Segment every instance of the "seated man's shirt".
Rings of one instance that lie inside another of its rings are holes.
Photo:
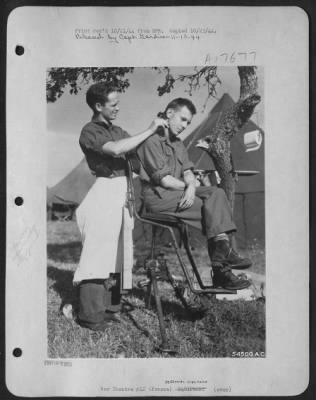
[[[189,160],[187,151],[182,141],[177,138],[171,140],[157,133],[151,136],[136,150],[141,164],[140,171],[140,178],[142,182],[154,188],[159,192],[166,189],[162,189],[161,182],[162,178],[168,175],[170,175],[178,179],[183,180],[184,172],[186,170],[194,168],[194,164]]]
[[[202,231],[210,239],[223,232],[232,232],[237,230],[232,218],[232,211],[224,191],[216,186],[196,187],[196,194],[193,205],[182,210],[178,210],[179,203],[183,197],[183,190],[172,190],[161,187],[161,179],[165,176],[170,175],[183,181],[184,171],[195,167],[189,159],[187,152],[183,143],[180,139],[170,141],[165,137],[158,134],[154,134],[145,141],[137,150],[141,165],[140,177],[144,185],[143,195],[146,211],[150,213],[167,215],[176,217],[185,223]]]
[[[114,157],[103,152],[102,147],[104,144],[110,141],[115,141],[130,137],[127,132],[117,126],[104,122],[93,119],[83,127],[79,141],[80,146],[86,157],[89,168],[96,177],[113,177],[126,175],[126,161],[124,156]]]

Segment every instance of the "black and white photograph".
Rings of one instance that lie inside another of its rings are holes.
[[[162,7],[27,6],[14,8],[7,21],[6,118],[6,194],[5,339],[6,386],[14,396],[35,397],[244,396],[295,396],[305,391],[309,381],[309,207],[308,196],[309,94],[308,65],[309,25],[307,13],[297,7],[166,6]]]
[[[234,357],[244,352],[254,357],[265,357],[265,246],[264,177],[264,81],[263,68],[252,66],[230,67],[190,67],[106,68],[52,68],[47,71],[48,182],[52,182],[47,191],[48,356],[58,358],[105,357]]]

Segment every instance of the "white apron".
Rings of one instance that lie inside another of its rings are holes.
[[[126,201],[127,181],[125,176],[111,179],[107,178],[98,178],[76,211],[77,222],[81,234],[83,246],[79,264],[74,276],[73,282],[78,284],[81,280],[92,279],[104,279],[108,278],[110,273],[119,272],[123,273],[123,286],[125,290],[132,287],[133,246],[132,237],[133,221],[126,206]]]

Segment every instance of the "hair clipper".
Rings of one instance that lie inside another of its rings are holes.
[[[165,128],[161,127],[160,126],[157,130],[157,133],[162,136],[165,136]],[[163,118],[161,119],[167,120],[167,116],[165,112],[159,112],[157,115],[158,118]]]

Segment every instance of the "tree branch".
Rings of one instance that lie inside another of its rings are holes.
[[[187,93],[192,96],[194,90],[199,90],[202,85],[207,87],[207,96],[204,105],[205,109],[207,102],[210,97],[215,97],[217,93],[216,88],[221,81],[217,74],[217,66],[207,66],[202,68],[194,67],[195,72],[191,74],[178,75],[177,78],[173,76],[169,67],[165,67],[161,68],[153,67],[160,73],[165,72],[165,83],[157,88],[158,94],[160,97],[166,93],[170,93],[173,88],[176,81],[185,82],[187,83],[188,87]]]
[[[130,85],[128,78],[125,78],[125,75],[133,72],[134,68],[120,68],[52,68],[48,70],[47,77],[46,88],[47,102],[54,102],[64,94],[65,90],[68,90],[70,94],[76,94],[81,90],[83,85],[85,85],[101,81],[104,81],[115,86],[120,90],[124,92]]]

